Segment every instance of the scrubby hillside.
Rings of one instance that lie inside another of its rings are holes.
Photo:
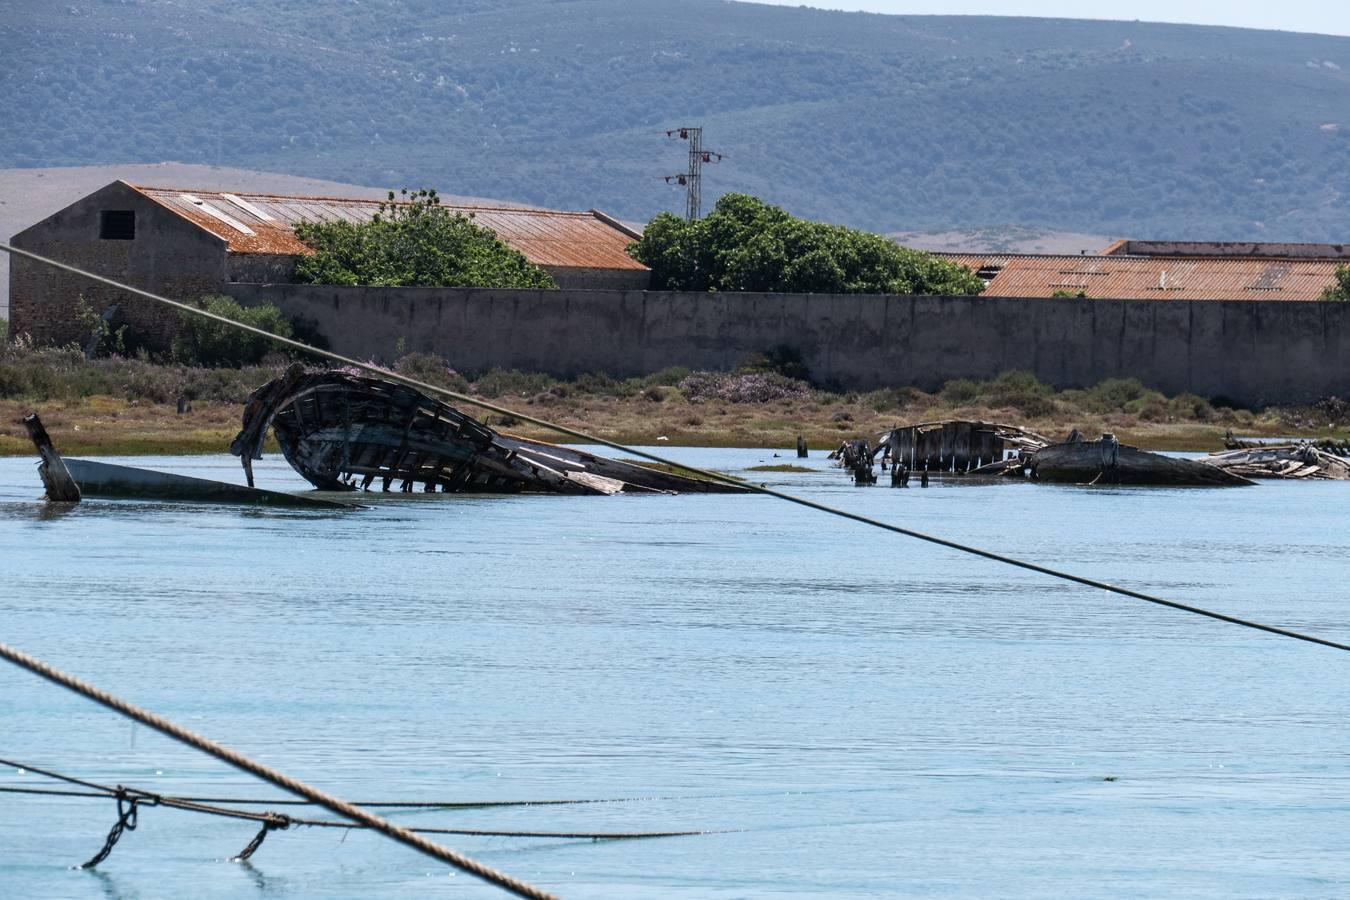
[[[729,189],[756,194],[802,215],[885,231],[979,226],[1004,222],[1104,234],[1197,238],[1344,239],[1350,231],[1343,197],[1350,183],[1350,39],[1190,26],[1006,18],[877,16],[702,0],[362,0],[336,5],[318,0],[78,0],[59,4],[20,3],[0,21],[0,122],[0,167],[172,159],[266,169],[359,183],[417,186],[566,207],[599,207],[639,221],[681,201],[657,176],[680,169],[682,149],[660,134],[667,126],[699,122],[729,159],[708,174],[708,200]]]

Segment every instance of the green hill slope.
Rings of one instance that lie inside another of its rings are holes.
[[[889,232],[1005,223],[1153,237],[1337,240],[1350,236],[1345,201],[1350,175],[1350,39],[1190,26],[1006,18],[878,16],[697,0],[497,0],[323,3],[316,0],[84,0],[76,5],[23,3],[0,22],[0,122],[0,166],[50,166],[167,159],[272,170],[358,183],[414,186],[563,207],[598,207],[635,220],[682,202],[658,177],[682,167],[682,148],[660,133],[669,126],[697,122],[729,160],[708,170],[705,206],[722,191],[749,191],[805,215]]]

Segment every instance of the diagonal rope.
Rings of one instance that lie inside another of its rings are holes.
[[[1012,557],[848,511],[799,496],[742,481],[721,473],[695,467],[507,408],[481,399],[404,376],[386,369],[262,330],[204,310],[1,242],[0,251],[23,257],[170,307],[200,318],[205,318],[248,332],[310,355],[358,368],[427,393],[439,395],[590,443],[607,447],[716,481],[734,484],[759,494],[971,555],[1133,599],[1239,626],[1339,650],[1350,651],[1350,644],[1259,622],[1141,592]]]
[[[402,844],[519,896],[539,900],[553,900],[553,895],[447,848],[370,812],[251,759],[169,720],[66,673],[28,654],[0,642],[0,657],[30,672],[93,701],[293,794],[312,801],[333,813],[360,824]]]

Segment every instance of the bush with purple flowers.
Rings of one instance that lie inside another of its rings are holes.
[[[805,399],[809,394],[810,388],[806,382],[769,372],[760,372],[744,374],[731,374],[711,372],[693,372],[679,383],[679,388],[689,403],[700,403],[712,400],[720,400],[733,403],[763,403],[787,399]]]

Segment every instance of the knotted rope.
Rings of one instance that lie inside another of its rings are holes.
[[[115,792],[118,818],[109,831],[102,848],[89,860],[77,868],[86,870],[97,866],[107,858],[122,836],[125,831],[133,831],[137,828],[139,804],[143,801],[141,797],[132,795],[122,786],[118,785]],[[155,801],[150,801],[150,805],[155,805]]]
[[[254,837],[231,861],[236,862],[247,861],[262,844],[268,833],[274,830],[287,830],[291,824],[289,817],[277,814],[269,814],[258,833]]]

